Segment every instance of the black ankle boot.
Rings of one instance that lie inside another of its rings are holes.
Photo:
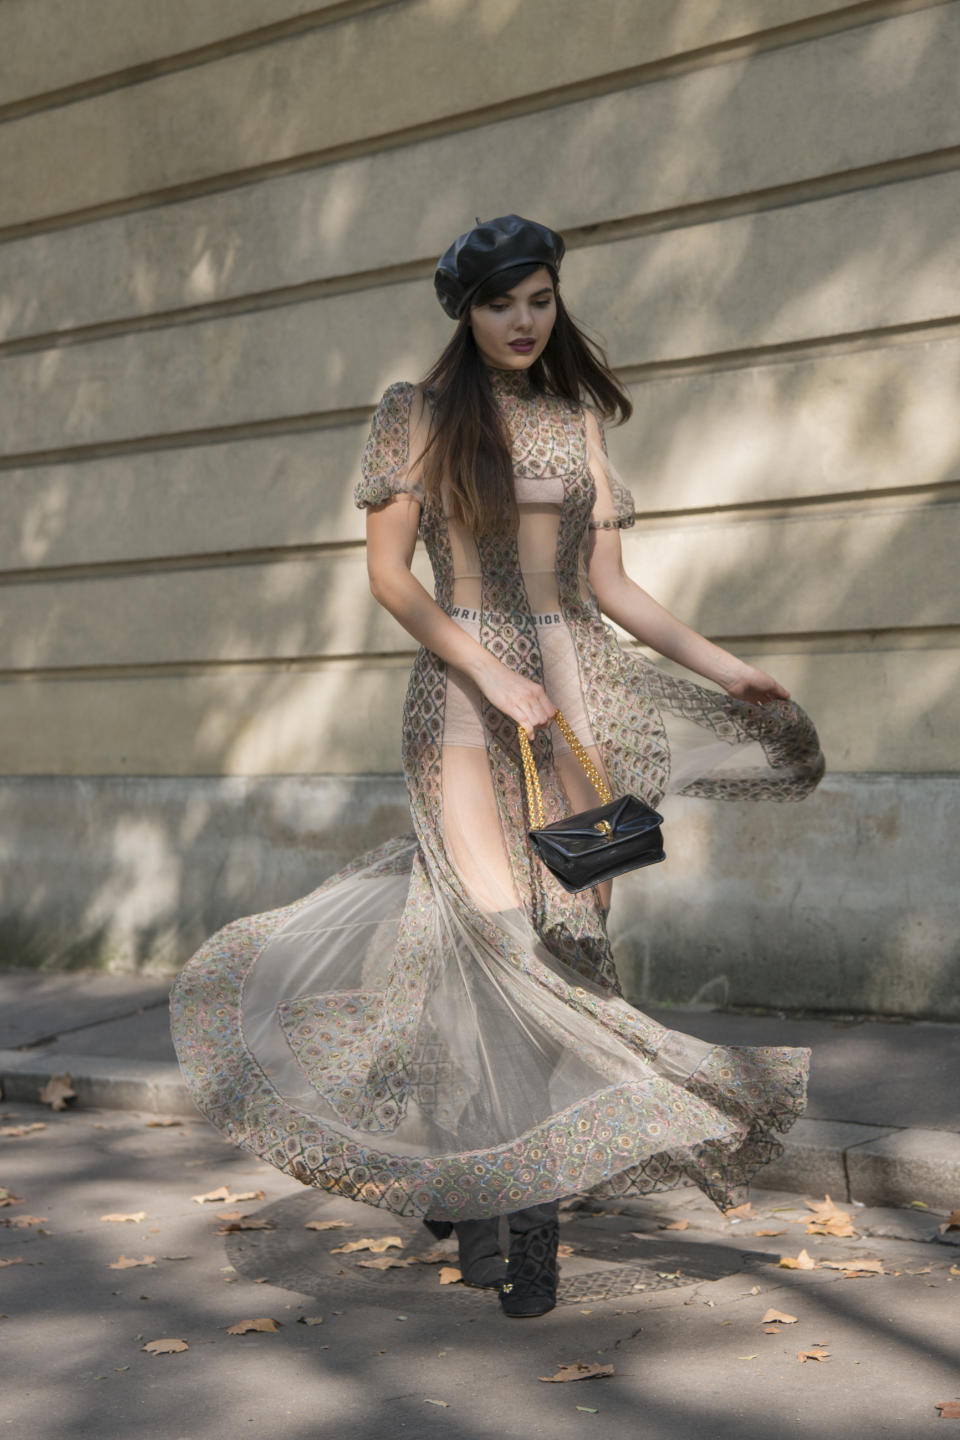
[[[531,1318],[546,1313],[555,1306],[558,1277],[557,1253],[559,1234],[556,1205],[539,1206],[510,1215],[510,1249],[506,1269],[506,1279],[500,1290],[500,1301],[505,1314],[513,1318]]]
[[[506,1262],[499,1245],[499,1217],[489,1219],[457,1221],[454,1227],[458,1238],[459,1254],[459,1266],[464,1284],[476,1288],[488,1288],[499,1289],[506,1272]]]
[[[423,1223],[437,1239],[446,1239],[454,1229],[458,1238],[459,1266],[464,1284],[476,1288],[499,1288],[506,1272],[506,1263],[499,1244],[499,1218],[453,1222],[427,1219]]]

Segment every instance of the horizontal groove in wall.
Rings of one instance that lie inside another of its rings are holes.
[[[866,0],[839,10],[755,32],[751,35],[691,50],[678,55],[556,86],[538,92],[337,145],[212,176],[0,228],[0,242],[67,227],[247,185],[271,177],[290,174],[470,129],[681,75],[709,66],[748,58],[786,46],[817,39],[893,17],[954,2],[950,0]]]
[[[267,658],[160,662],[149,664],[69,666],[26,669],[0,669],[0,683],[39,683],[51,681],[79,681],[138,680],[173,677],[261,674],[280,674],[335,669],[408,668],[415,658],[416,649],[391,652],[372,652],[368,653]]]
[[[760,189],[635,215],[603,220],[565,230],[564,237],[568,251],[804,204],[848,193],[937,175],[960,168],[960,145]],[[128,334],[146,332],[294,305],[339,295],[430,279],[437,261],[430,257],[402,262],[392,266],[347,273],[148,314],[125,316],[66,329],[37,332],[0,343],[0,357],[92,342]]]
[[[710,352],[700,355],[617,367],[617,374],[627,385],[661,379],[737,370],[887,348],[902,344],[912,344],[960,335],[960,316],[947,316],[886,327],[882,327],[725,351]]]
[[[278,563],[292,563],[315,560],[323,556],[337,557],[346,554],[364,552],[364,540],[357,539],[285,546],[255,547],[227,551],[193,552],[162,556],[137,557],[51,566],[0,570],[0,587],[16,584],[44,583],[107,578],[121,578],[161,573],[231,568]]]
[[[804,654],[819,655],[856,652],[865,653],[888,651],[956,649],[960,646],[960,625],[943,625],[922,627],[902,627],[864,631],[849,630],[798,632],[765,635],[757,634],[714,635],[710,637],[716,644],[733,647],[741,652],[776,654]]]
[[[149,332],[267,310],[277,309],[344,294],[426,279],[432,276],[436,261],[419,259],[380,269],[356,272],[179,308],[140,316],[121,317],[64,330],[38,332],[0,343],[0,357],[82,344],[137,333]]]
[[[748,501],[675,510],[637,512],[636,521],[646,531],[656,528],[677,529],[726,524],[740,520],[767,521],[832,517],[836,514],[915,510],[960,502],[960,480],[934,484],[783,499],[778,501]],[[121,559],[95,560],[78,563],[0,569],[0,590],[5,586],[125,578],[167,573],[313,561],[365,552],[363,538],[281,546],[235,548],[228,551],[200,551],[158,556],[128,556]]]
[[[153,664],[99,665],[0,669],[0,683],[39,683],[53,681],[77,681],[138,680],[170,677],[297,673],[331,669],[393,669],[411,666],[416,654],[414,648],[395,651],[289,657],[158,662]],[[746,653],[811,654],[947,649],[960,648],[960,625],[860,631],[823,631],[757,635],[710,635],[714,642]],[[626,648],[643,649],[626,642]]]
[[[308,432],[368,422],[373,412],[372,405],[262,419],[215,427],[169,432],[0,456],[0,471],[45,465],[81,463],[120,456],[159,452],[276,435]]]
[[[797,632],[761,634],[711,634],[708,639],[741,655],[780,655],[799,654],[817,656],[846,653],[862,653],[901,652],[909,650],[951,650],[960,648],[960,625],[903,627],[866,631],[850,630]],[[620,643],[623,648],[656,657],[655,652],[621,634]]]
[[[672,529],[743,519],[754,521],[805,519],[848,513],[913,510],[960,502],[960,480],[947,480],[936,483],[783,498],[775,500],[746,500],[733,503],[668,510],[636,512],[636,521],[647,529],[661,525]]]
[[[626,385],[682,376],[760,367],[797,360],[806,360],[960,336],[960,315],[899,325],[739,349],[617,367],[617,374]],[[366,422],[373,413],[373,405],[276,417],[192,430],[174,431],[0,455],[0,471],[90,461],[112,457],[164,451],[288,433],[298,433]]]
[[[371,10],[384,8],[397,0],[341,0],[337,3],[250,30],[245,31],[183,51],[126,67],[0,105],[0,123],[20,119],[28,115],[57,108],[125,88],[149,82],[162,76],[192,68],[264,46],[295,38]]]

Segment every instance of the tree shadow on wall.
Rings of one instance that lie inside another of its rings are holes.
[[[78,913],[103,917],[135,858],[164,879],[150,908],[130,922],[164,957],[178,954],[178,921],[187,889],[197,894],[177,857],[222,851],[216,922],[263,904],[262,859],[275,843],[242,831],[209,792],[184,815],[176,786],[194,778],[394,771],[408,640],[371,602],[364,581],[360,523],[348,499],[366,415],[385,384],[425,370],[448,330],[429,293],[428,260],[473,215],[519,210],[572,228],[564,281],[572,308],[602,334],[633,388],[638,416],[610,445],[637,495],[639,579],[696,626],[765,663],[784,657],[792,690],[820,722],[834,769],[909,768],[913,732],[932,731],[926,750],[935,755],[953,681],[951,616],[936,578],[960,458],[953,397],[958,360],[955,340],[909,327],[947,319],[941,276],[951,273],[950,173],[870,187],[836,177],[874,155],[863,126],[846,125],[844,106],[882,77],[887,112],[908,107],[941,63],[950,7],[164,207],[166,254],[131,215],[126,235],[104,220],[89,228],[125,256],[142,300],[108,287],[78,287],[56,324],[172,312],[159,326],[28,354],[7,362],[33,408],[20,413],[7,442],[37,461],[12,473],[8,495],[16,519],[11,569],[29,570],[0,627],[12,672],[43,673],[43,683],[19,684],[21,770],[167,777],[86,842],[111,859]],[[41,918],[62,886],[39,846],[23,892],[6,903]],[[803,105],[776,77],[788,62],[818,74],[817,105],[808,106],[806,142],[792,131]],[[703,884],[710,885],[713,846],[732,822],[710,808],[696,822]],[[927,1002],[949,990],[951,959],[931,964]],[[783,902],[780,922],[822,947],[824,937]],[[893,67],[895,27],[910,20],[915,48]],[[878,849],[875,882],[901,861],[895,837]],[[37,254],[49,265],[70,234],[36,238]],[[272,903],[290,900],[304,878],[299,860]],[[624,105],[647,123],[624,138]],[[817,819],[799,821],[809,850],[816,846]],[[104,297],[97,314],[86,314],[78,292]],[[831,88],[829,68],[843,60],[844,87]],[[138,852],[137,820],[154,838]]]

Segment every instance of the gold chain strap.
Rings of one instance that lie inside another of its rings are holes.
[[[517,729],[523,764],[527,806],[532,829],[541,829],[544,824],[543,794],[529,739],[523,727],[518,724]],[[596,766],[562,714],[558,710],[553,719],[604,805],[613,799],[612,793]]]

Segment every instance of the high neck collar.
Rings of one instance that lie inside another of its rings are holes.
[[[516,370],[504,370],[488,366],[487,372],[494,395],[498,399],[512,398],[529,399],[534,392],[528,369]]]

